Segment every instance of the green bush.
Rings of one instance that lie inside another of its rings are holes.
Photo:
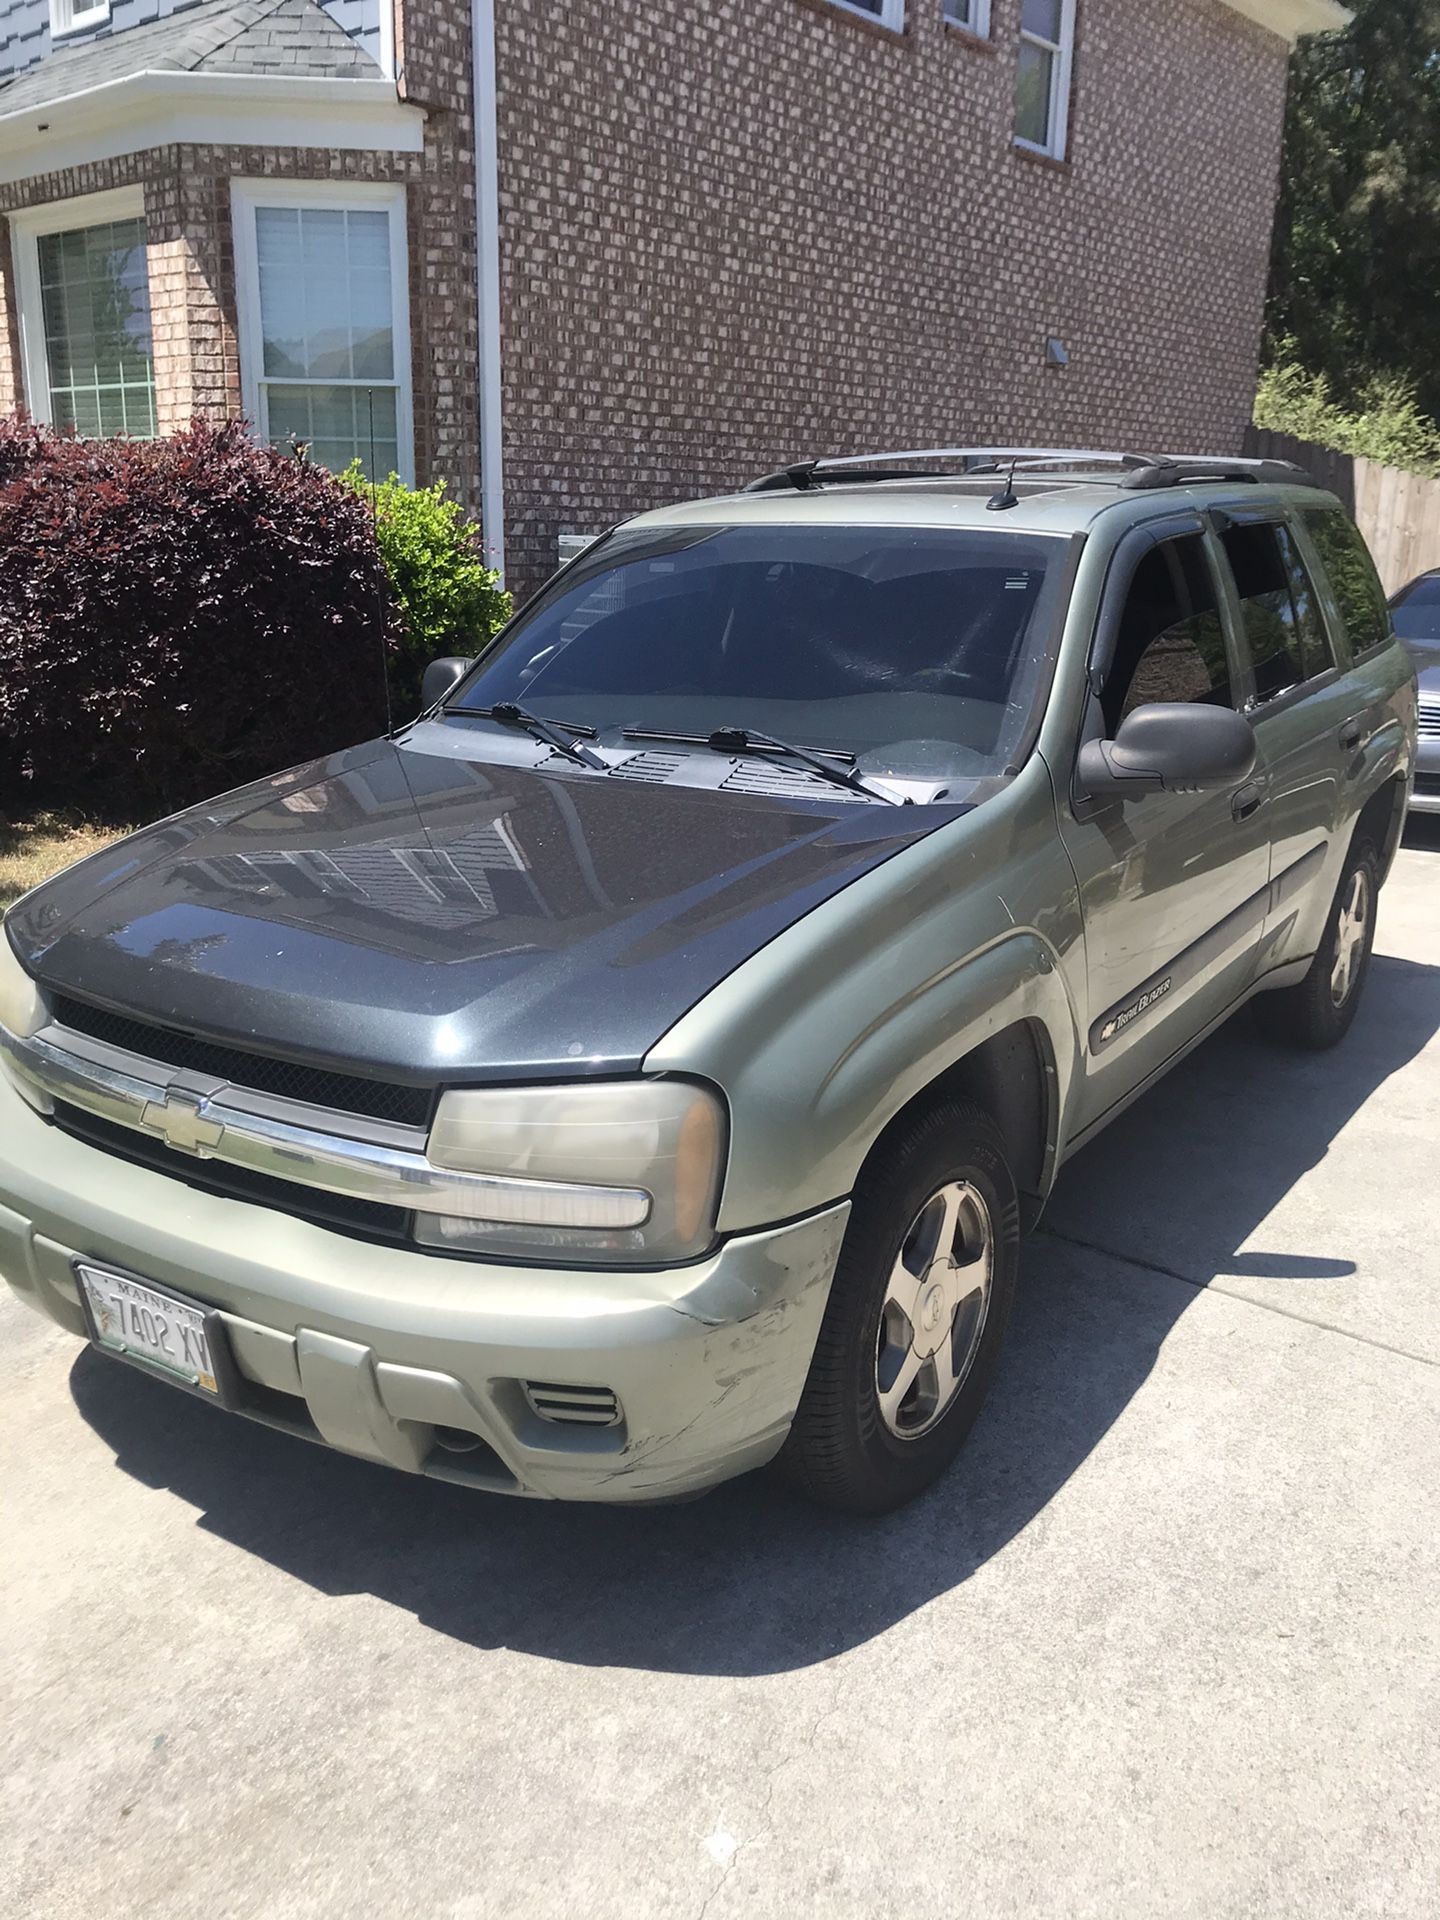
[[[1401,378],[1374,379],[1363,390],[1355,407],[1346,409],[1334,397],[1326,374],[1313,375],[1287,356],[1262,372],[1253,417],[1257,428],[1290,435],[1350,455],[1431,477],[1440,476],[1440,425],[1420,408],[1413,389]]]
[[[428,488],[410,488],[395,476],[372,486],[357,461],[340,476],[341,482],[373,508],[380,554],[398,604],[404,631],[403,643],[392,661],[391,682],[397,717],[418,707],[421,675],[429,661],[444,654],[478,654],[509,616],[513,605],[495,573],[484,565],[479,529],[446,494],[443,481]]]

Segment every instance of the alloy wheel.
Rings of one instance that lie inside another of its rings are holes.
[[[1363,867],[1357,867],[1351,877],[1336,925],[1335,952],[1330,979],[1332,1003],[1338,1008],[1344,1004],[1356,984],[1365,948],[1371,909],[1371,892],[1368,874]]]
[[[957,1180],[942,1187],[925,1202],[911,1224],[888,1280],[877,1337],[876,1386],[881,1417],[889,1431],[899,1439],[912,1440],[931,1430],[951,1405],[971,1369],[989,1310],[994,1274],[995,1236],[988,1207],[975,1186]]]

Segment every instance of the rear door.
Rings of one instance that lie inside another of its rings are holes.
[[[1237,631],[1244,710],[1252,720],[1264,769],[1265,795],[1262,811],[1272,852],[1271,893],[1259,963],[1263,969],[1292,957],[1286,939],[1320,892],[1328,897],[1336,881],[1331,853],[1341,825],[1354,810],[1346,788],[1364,740],[1364,715],[1359,713],[1347,655],[1340,653],[1324,617],[1310,567],[1295,528],[1277,505],[1250,512],[1232,511],[1215,515],[1223,577]]]
[[[1056,780],[1060,832],[1078,882],[1084,926],[1084,1028],[1087,1064],[1076,1130],[1088,1128],[1227,1009],[1252,980],[1268,894],[1270,857],[1261,774],[1219,793],[1145,793],[1131,798],[1088,801],[1078,787],[1071,764]],[[1146,703],[1191,700],[1238,706],[1244,693],[1222,609],[1215,543],[1196,515],[1127,535],[1110,568],[1092,653],[1090,702],[1083,737],[1112,738],[1125,714]]]

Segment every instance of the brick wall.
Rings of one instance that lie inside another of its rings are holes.
[[[1286,46],[1214,0],[1080,0],[1069,157],[1063,166],[1022,154],[1010,141],[1018,0],[995,0],[989,45],[943,26],[941,0],[909,0],[907,32],[897,37],[817,0],[648,0],[644,8],[571,0],[563,9],[518,1],[498,8],[507,487],[511,583],[525,590],[553,567],[559,530],[593,530],[634,509],[734,482],[804,453],[997,439],[1239,450],[1253,389],[1283,113]],[[1064,339],[1072,362],[1063,372],[1043,365],[1046,335]]]

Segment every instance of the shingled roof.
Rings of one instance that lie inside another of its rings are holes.
[[[314,0],[200,0],[197,5],[155,21],[64,48],[0,86],[0,114],[53,105],[79,94],[147,72],[266,75],[286,78],[379,79],[381,69]]]

